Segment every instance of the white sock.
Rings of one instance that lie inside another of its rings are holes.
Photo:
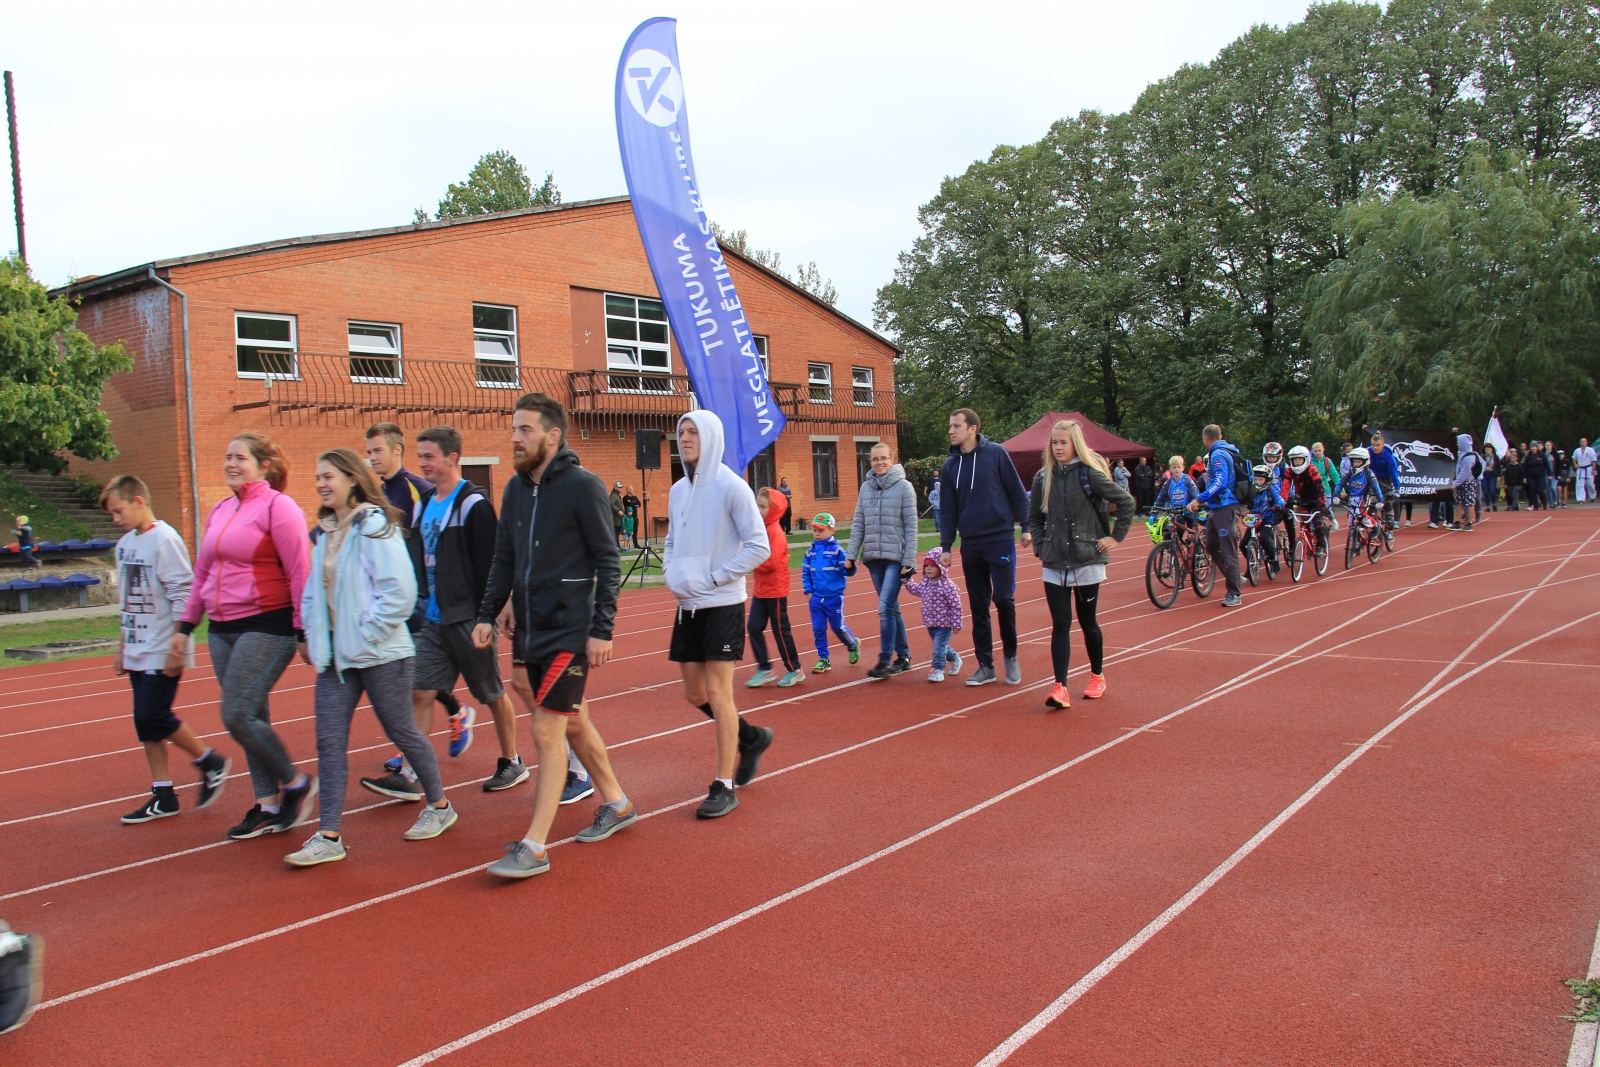
[[[281,810],[280,805],[274,804],[269,804],[261,803],[260,807],[265,814],[274,815],[279,814]]]
[[[155,788],[170,788],[174,785],[172,781],[168,780],[169,781],[153,781],[152,786]]]
[[[418,781],[417,776],[408,763],[402,765],[401,772],[402,777],[413,782]]]
[[[726,789],[730,790],[730,791],[734,789],[734,783],[732,779],[724,778],[719,778],[716,780],[724,785]]]
[[[612,802],[608,802],[611,807],[619,814],[625,811],[629,804],[629,800],[625,794],[617,800]]]
[[[569,747],[568,752],[568,771],[576,775],[579,780],[585,781],[589,781],[589,774],[574,752]]]
[[[208,747],[200,756],[191,761],[193,765],[197,765],[210,758],[214,751],[213,748]]]
[[[546,851],[545,844],[526,837],[522,841],[536,854],[540,856],[544,855]]]

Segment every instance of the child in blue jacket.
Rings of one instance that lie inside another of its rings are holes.
[[[832,669],[827,633],[830,628],[845,643],[851,664],[858,663],[860,643],[844,622],[842,608],[846,579],[855,569],[854,563],[848,561],[846,551],[834,538],[835,520],[830,513],[820,512],[811,519],[813,545],[806,551],[801,568],[803,591],[808,595],[814,636],[819,658],[813,669],[814,673],[824,673]]]
[[[1254,515],[1253,534],[1261,548],[1269,570],[1275,575],[1279,570],[1274,526],[1286,517],[1288,503],[1281,490],[1277,475],[1282,470],[1263,464],[1256,464],[1252,472],[1255,496],[1248,513]],[[1292,554],[1293,526],[1286,524],[1289,534]]]

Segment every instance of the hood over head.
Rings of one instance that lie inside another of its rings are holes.
[[[897,463],[891,465],[890,469],[880,476],[875,473],[869,475],[881,491],[901,481],[906,480],[903,465]]]
[[[789,498],[774,487],[767,487],[768,512],[765,519],[766,524],[770,525],[780,522],[790,509]]]
[[[1458,456],[1465,453],[1470,453],[1474,451],[1473,439],[1471,435],[1467,433],[1462,433],[1457,435],[1456,440],[1458,446],[1457,451]]]
[[[705,481],[699,476],[702,470],[714,471],[722,464],[725,452],[725,431],[719,416],[710,410],[699,409],[687,413],[677,422],[680,428],[684,421],[692,421],[700,434],[700,459],[692,464],[685,462],[684,467],[694,484],[698,485]]]
[[[931,549],[924,555],[923,562],[924,566],[931,563],[938,567],[941,577],[949,578],[949,568],[942,562],[940,549],[936,547]]]

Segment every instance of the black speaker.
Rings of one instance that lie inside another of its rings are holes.
[[[660,449],[663,432],[656,429],[637,429],[636,434],[636,468],[640,470],[657,470],[661,468],[661,460]]]

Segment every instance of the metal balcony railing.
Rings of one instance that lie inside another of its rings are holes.
[[[293,357],[292,371],[257,381],[243,378],[235,412],[263,411],[274,426],[363,426],[379,420],[419,426],[448,424],[463,428],[502,428],[516,397],[525,392],[541,391],[560,399],[576,422],[585,429],[626,431],[655,425],[669,430],[693,403],[688,376],[609,370],[574,370],[526,366],[488,361],[403,359],[395,361],[367,357],[299,352]],[[816,430],[830,426],[884,430],[896,422],[893,394],[876,389],[868,397],[835,394],[834,403],[812,401],[807,385],[775,382],[769,384],[776,403],[790,420]]]

